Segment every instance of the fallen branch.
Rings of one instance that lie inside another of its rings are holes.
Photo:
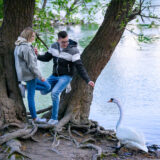
[[[48,107],[37,111],[36,113],[39,114],[49,111],[52,109],[52,106],[50,106]],[[27,115],[30,115],[30,112],[27,112]]]

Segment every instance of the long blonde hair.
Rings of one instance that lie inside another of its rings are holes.
[[[25,28],[21,33],[20,36],[24,38],[28,41],[31,39],[33,33],[35,33],[35,31],[30,27]]]

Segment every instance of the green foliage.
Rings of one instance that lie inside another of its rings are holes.
[[[147,43],[151,43],[152,42],[152,38],[148,36],[148,37],[142,34],[141,33],[138,37],[138,41],[140,42]]]
[[[110,3],[107,3],[106,0],[52,0],[48,1],[48,3],[44,9],[40,8],[42,4],[42,0],[36,0],[36,6],[34,20],[34,28],[42,37],[42,38],[48,46],[55,40],[55,27],[60,25],[77,24],[81,24],[82,26],[80,30],[85,30],[86,25],[83,25],[84,24],[91,24],[95,23],[96,16],[99,11],[101,11],[103,16],[104,15],[106,10]],[[157,15],[150,9],[151,5],[151,1],[144,1],[143,5],[140,5],[140,4],[139,0],[137,0],[133,8],[129,11],[129,15],[132,14],[133,10],[138,10],[145,6],[145,12],[147,9],[148,13],[147,16],[152,18],[157,18]],[[153,41],[152,37],[145,36],[142,34],[141,35],[137,34],[137,38],[139,42],[146,43],[150,43]],[[156,25],[153,19],[152,23],[148,25],[144,24],[140,24],[138,26],[142,33],[142,29],[147,29],[151,28],[156,27]],[[89,36],[84,39],[80,41],[80,46],[84,47],[89,44],[93,37]],[[127,17],[121,22],[120,27],[120,29],[124,29],[124,28],[129,21],[128,17]],[[87,29],[92,30],[97,30],[99,26],[98,23],[97,25],[93,25],[87,26]],[[38,40],[35,42],[36,47],[45,49],[45,48],[42,43]],[[122,12],[126,12],[127,8],[122,9],[116,17],[117,21],[122,16]],[[140,18],[135,21],[138,23],[140,23]],[[114,42],[112,45],[115,46]],[[126,5],[128,4],[124,4],[122,5]],[[0,0],[1,3],[2,0]],[[130,3],[132,2],[131,0]],[[79,15],[81,16],[76,16]]]
[[[39,33],[44,35],[48,35],[48,39],[43,41],[45,41],[48,45],[49,44],[55,39],[54,35],[55,30],[54,29],[56,25],[78,24],[90,23],[94,23],[96,13],[100,10],[104,11],[106,9],[107,5],[105,1],[106,0],[102,0],[100,3],[98,0],[58,0],[47,1],[50,3],[43,9],[40,8],[42,0],[36,0],[36,6],[34,20],[34,29]],[[43,46],[39,40],[36,41],[37,48],[41,48]],[[79,17],[76,15],[78,14],[82,15]],[[96,29],[100,26],[96,25]]]
[[[0,19],[4,18],[3,17],[3,0],[0,0]],[[1,25],[1,24],[0,23],[0,25]]]

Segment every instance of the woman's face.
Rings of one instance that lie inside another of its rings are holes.
[[[33,31],[31,38],[27,41],[33,43],[31,42],[35,41],[35,38],[36,36],[34,32]]]

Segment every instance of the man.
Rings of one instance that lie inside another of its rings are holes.
[[[52,114],[51,119],[47,122],[50,124],[56,124],[58,121],[59,97],[59,96],[66,87],[70,82],[74,73],[74,68],[76,68],[81,77],[85,80],[87,84],[93,87],[94,87],[94,82],[90,80],[90,79],[84,67],[80,58],[80,54],[78,49],[77,48],[77,43],[74,41],[68,38],[68,36],[67,32],[63,31],[62,31],[58,33],[58,40],[56,43],[52,44],[50,49],[43,55],[38,55],[38,60],[42,61],[47,62],[53,59],[53,74],[46,80],[50,83],[51,87],[51,94],[53,105],[52,110]],[[43,94],[47,94],[49,92],[45,91],[47,92],[43,92]]]

